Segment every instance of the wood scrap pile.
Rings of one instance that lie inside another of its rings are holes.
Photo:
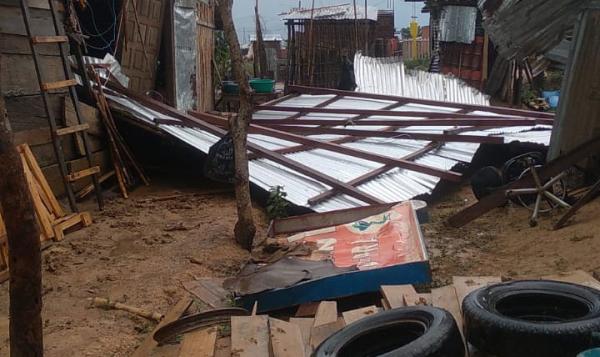
[[[137,162],[132,152],[119,132],[116,125],[108,103],[104,94],[101,80],[97,70],[92,67],[89,72],[92,76],[96,84],[95,88],[92,92],[94,99],[99,110],[101,119],[106,129],[114,170],[121,193],[124,198],[128,198],[128,187],[133,186],[138,178],[144,185],[149,185],[149,180],[141,167]]]
[[[64,211],[51,189],[28,145],[22,144],[16,146],[21,158],[26,179],[33,201],[36,214],[36,218],[40,228],[40,241],[45,242],[51,240],[59,241],[63,239],[66,231],[71,228],[77,226],[89,226],[92,222],[91,215],[87,212],[80,212],[68,214]],[[0,216],[0,281],[4,281],[8,276],[8,253],[5,226]]]
[[[479,288],[501,282],[501,278],[496,276],[483,276],[463,277],[455,276],[451,285],[433,289],[430,293],[418,294],[412,285],[393,285],[381,287],[381,306],[371,305],[340,312],[336,301],[321,301],[300,305],[293,317],[284,317],[280,314],[275,317],[267,315],[231,316],[230,328],[216,325],[189,330],[184,334],[180,344],[157,347],[157,343],[152,338],[153,334],[149,335],[133,356],[152,355],[183,356],[233,356],[240,357],[247,356],[300,357],[309,356],[319,344],[336,332],[348,325],[382,311],[406,306],[427,305],[445,309],[453,315],[464,336],[461,306],[462,300],[471,292]],[[568,273],[543,277],[540,279],[568,282],[596,288],[600,288],[600,282],[587,273],[580,270]],[[175,321],[192,305],[190,299],[183,299],[161,322],[155,330]],[[470,346],[471,357],[475,349]]]

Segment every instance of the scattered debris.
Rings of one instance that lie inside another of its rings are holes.
[[[148,311],[140,308],[134,307],[110,300],[107,298],[94,297],[89,299],[95,307],[106,309],[112,309],[126,311],[145,318],[159,322],[163,319],[163,315],[159,313],[155,312]]]

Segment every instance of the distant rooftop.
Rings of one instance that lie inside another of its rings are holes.
[[[263,34],[263,41],[283,41],[283,37],[279,34]],[[255,34],[251,34],[250,37],[250,42],[252,42],[256,41],[256,36]]]
[[[311,17],[316,20],[321,20],[325,19],[334,20],[349,20],[355,18],[354,7],[352,4],[342,4],[340,5],[327,6],[316,8],[314,8],[314,12],[311,8],[294,8],[287,12],[279,14],[283,20],[300,19],[310,19]],[[377,11],[378,13],[377,7],[367,6],[367,18],[370,20],[377,20]],[[356,18],[361,19],[365,19],[365,7],[356,5]]]

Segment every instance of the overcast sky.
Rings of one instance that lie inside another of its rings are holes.
[[[287,35],[287,29],[278,14],[288,11],[290,8],[297,7],[299,0],[259,0],[259,11],[261,18],[264,34],[279,34],[286,39]],[[408,26],[413,12],[413,4],[415,4],[417,20],[420,25],[427,25],[429,20],[429,15],[420,13],[423,3],[407,3],[403,0],[368,0],[368,5],[373,6],[379,9],[391,9],[391,3],[395,1],[395,25],[396,29]],[[240,39],[240,43],[247,43],[249,36],[255,32],[254,11],[255,0],[234,0],[233,16],[238,35]],[[315,0],[315,7],[352,3],[352,0]],[[302,7],[311,7],[312,0],[301,0]],[[364,6],[364,0],[357,0],[357,4]]]

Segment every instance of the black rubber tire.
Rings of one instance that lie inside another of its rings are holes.
[[[489,195],[495,191],[499,188],[503,186],[502,174],[498,169],[492,166],[487,166],[480,169],[473,174],[470,181],[472,190],[475,197],[479,200]]]
[[[552,357],[562,357],[575,356],[580,352],[590,348],[600,346],[600,292],[594,289],[574,284],[551,281],[518,281],[493,285],[476,290],[465,298],[462,305],[466,337],[469,342],[480,350],[499,357],[533,357],[537,356]]]
[[[450,313],[442,309],[430,307],[405,307],[382,312],[362,319],[345,327],[325,340],[313,353],[312,357],[361,357],[382,356],[389,357],[393,356],[412,357],[464,357],[464,347],[461,336],[455,321]]]

